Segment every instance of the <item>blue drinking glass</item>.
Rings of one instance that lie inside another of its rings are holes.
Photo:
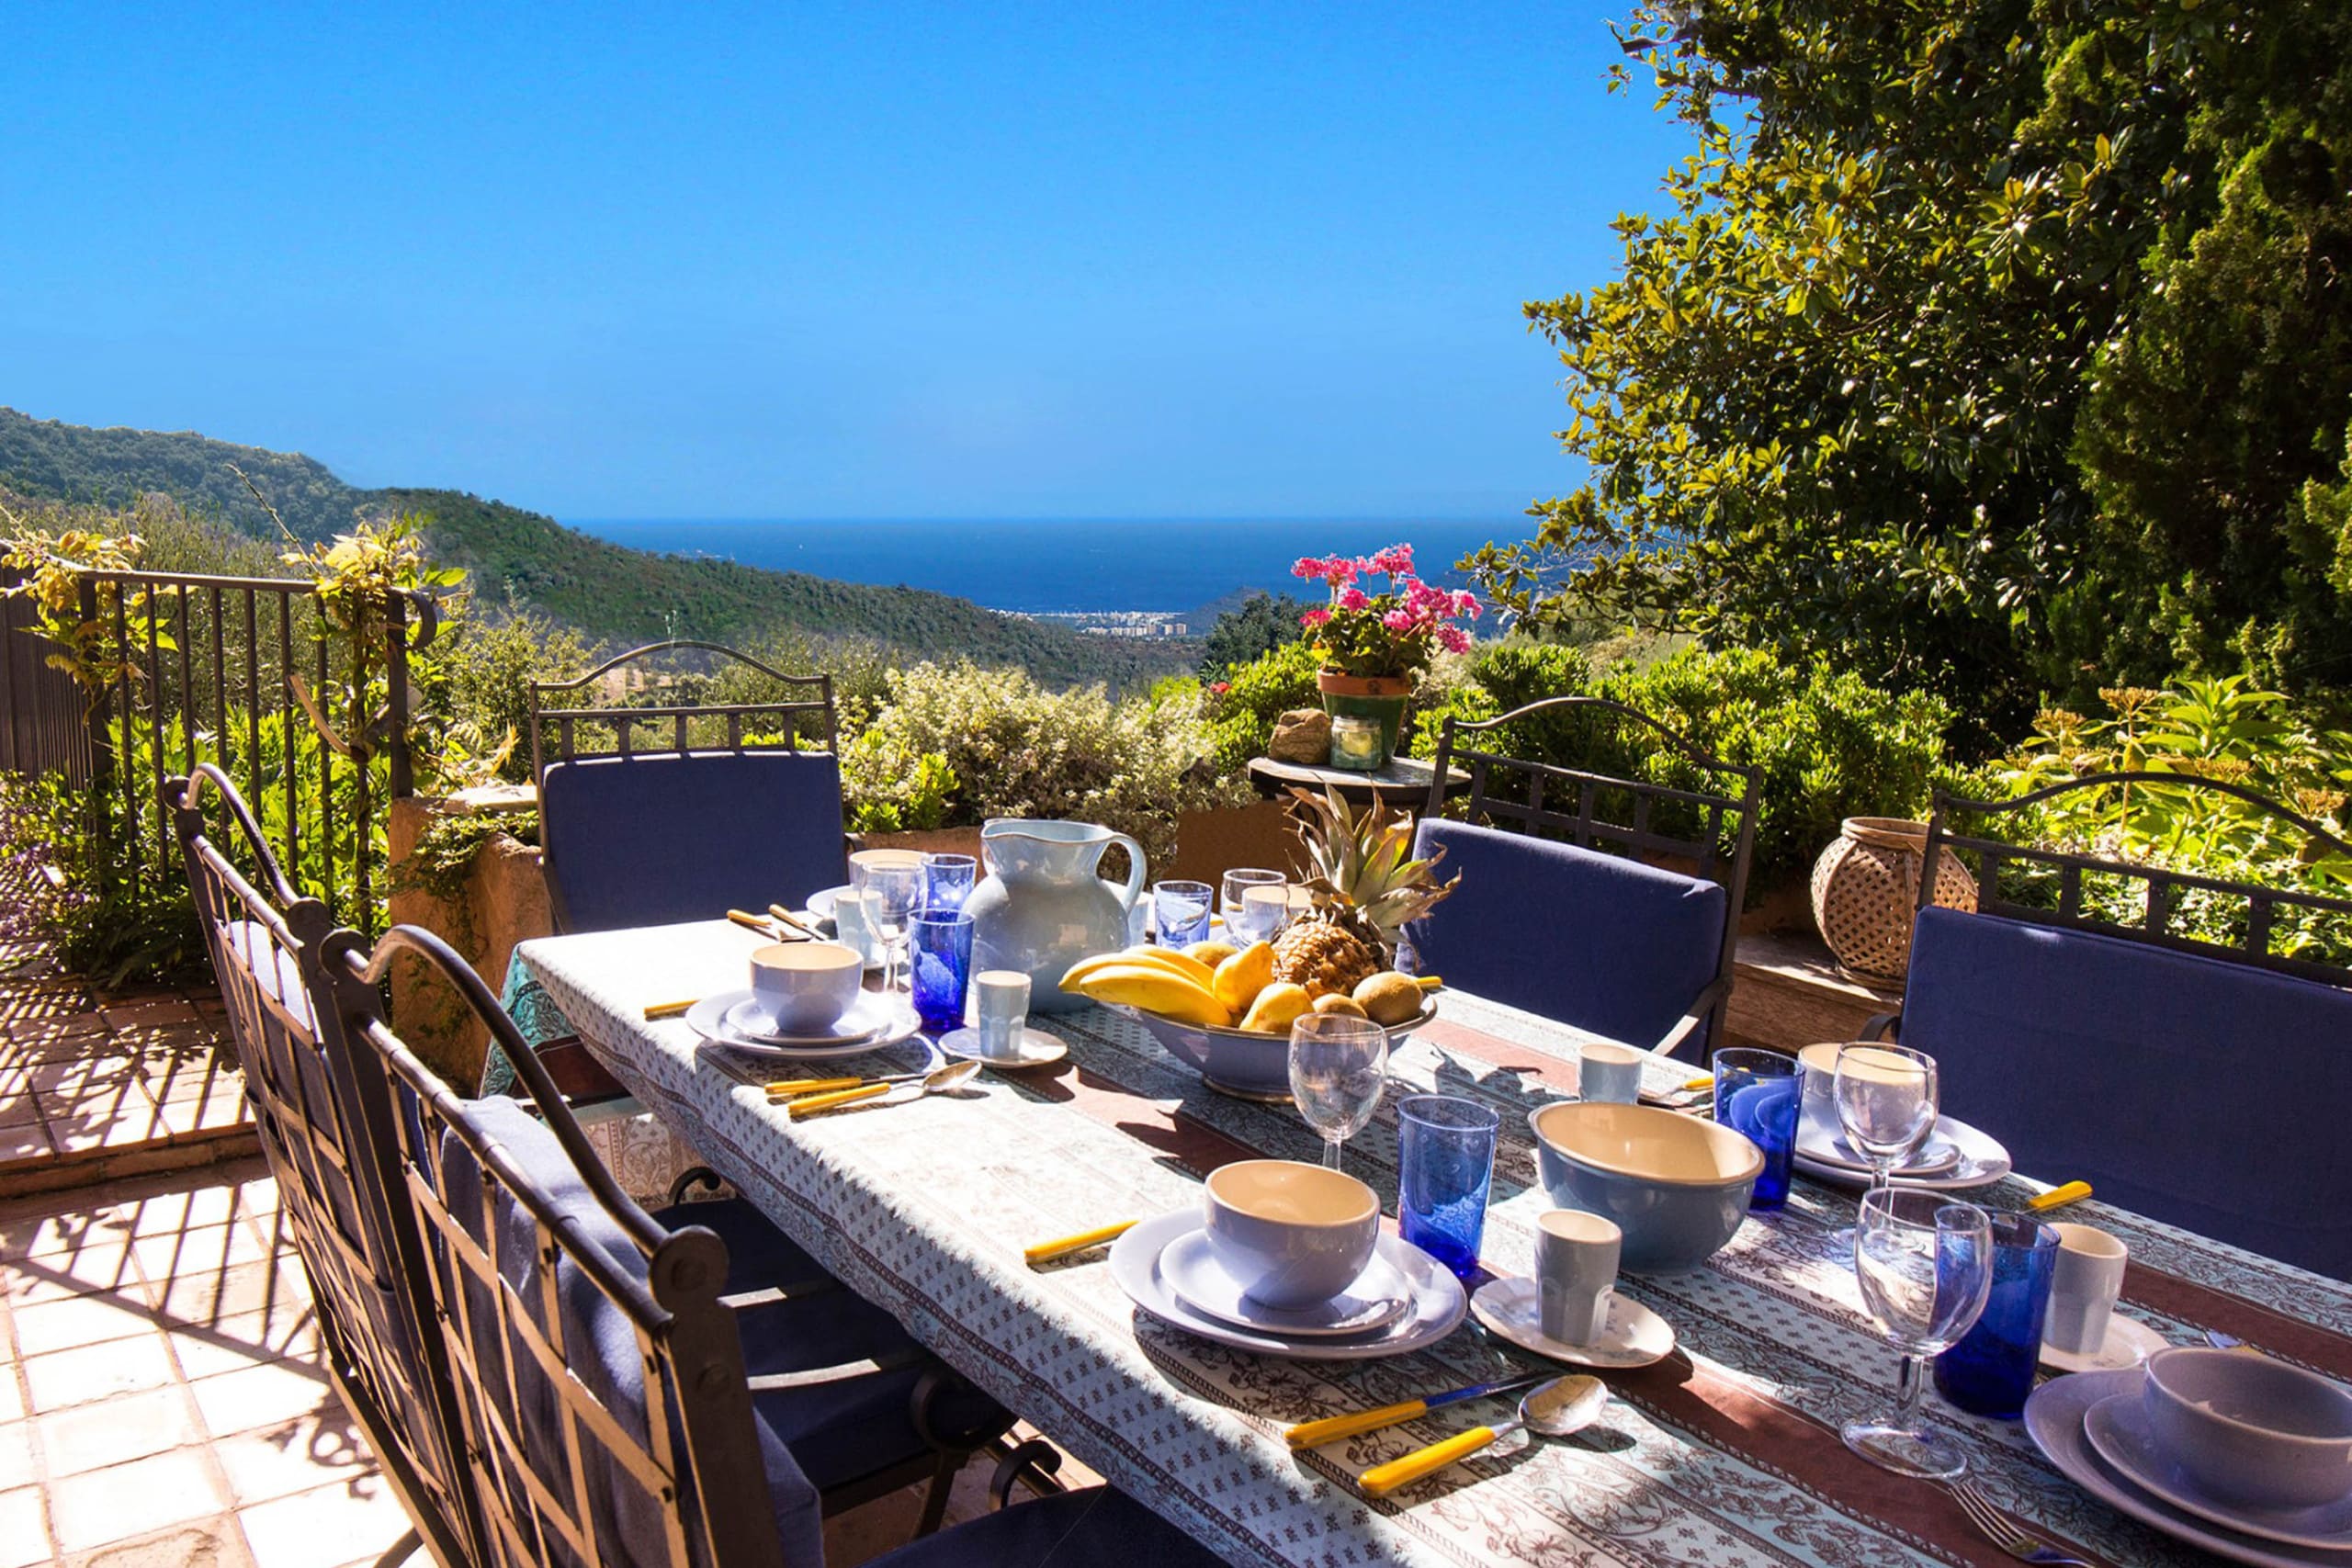
[[[978,866],[974,856],[956,853],[924,853],[923,860],[925,877],[924,903],[927,909],[943,912],[961,911],[976,885]]]
[[[1216,890],[1204,883],[1190,881],[1161,881],[1153,886],[1153,910],[1158,946],[1182,949],[1208,940]]]
[[[1465,1280],[1476,1269],[1500,1122],[1494,1111],[1468,1100],[1446,1096],[1418,1096],[1403,1099],[1398,1107],[1400,1186],[1397,1211],[1401,1235]]]
[[[2034,1384],[2044,1321],[2061,1239],[2052,1226],[2020,1213],[1996,1213],[1990,1216],[1995,1245],[1993,1283],[1984,1311],[1968,1334],[1934,1360],[1934,1381],[1939,1393],[1955,1407],[1978,1416],[2004,1419],[2018,1418]]]
[[[1764,1155],[1764,1164],[1755,1182],[1749,1206],[1752,1211],[1766,1212],[1781,1210],[1787,1201],[1802,1100],[1800,1064],[1796,1058],[1775,1052],[1750,1048],[1729,1048],[1713,1054],[1714,1120],[1747,1136]]]
[[[924,1029],[937,1033],[963,1027],[967,989],[972,970],[973,919],[965,913],[923,910],[910,919],[910,989],[913,1005]]]

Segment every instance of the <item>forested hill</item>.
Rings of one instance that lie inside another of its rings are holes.
[[[296,534],[311,540],[348,529],[357,517],[414,513],[427,515],[435,558],[467,568],[488,601],[523,603],[601,639],[637,643],[675,634],[733,642],[787,627],[824,636],[872,637],[916,655],[966,655],[989,662],[1020,665],[1050,684],[1104,680],[1122,687],[1188,666],[1196,650],[1187,645],[1138,643],[1082,634],[1051,624],[996,614],[964,599],[921,590],[856,584],[707,558],[647,553],[595,538],[536,513],[451,490],[349,487],[314,458],[213,440],[195,434],[89,428],[40,420],[0,407],[0,489],[63,501],[119,503],[158,491],[257,536],[275,537],[268,517],[233,470],[243,469]]]

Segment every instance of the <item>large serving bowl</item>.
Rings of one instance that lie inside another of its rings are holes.
[[[1183,1023],[1125,1004],[1105,1003],[1113,1010],[1138,1020],[1162,1046],[1182,1062],[1199,1071],[1211,1089],[1240,1098],[1286,1103],[1291,1100],[1288,1067],[1289,1032],[1272,1033]],[[1397,1042],[1436,1016],[1436,999],[1428,998],[1419,1017],[1386,1029],[1392,1050]]]
[[[2145,1364],[2143,1407],[2155,1442],[2208,1494],[2224,1503],[2266,1509],[2310,1508],[2352,1495],[2352,1393],[2325,1378],[2267,1357],[2200,1348],[2177,1348],[2156,1352]]]
[[[1744,1217],[1764,1157],[1750,1139],[1725,1126],[1658,1109],[1635,1105],[1578,1101],[1547,1104],[1531,1114],[1540,1180],[1555,1205],[1594,1213],[1614,1221],[1623,1231],[1621,1268],[1632,1273],[1668,1274],[1695,1269],[1730,1239]]]

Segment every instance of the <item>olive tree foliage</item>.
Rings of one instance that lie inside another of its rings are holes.
[[[1536,629],[1601,605],[1634,623],[1834,660],[1872,681],[1938,691],[1963,716],[1958,738],[1979,746],[2020,731],[2040,700],[2189,671],[2243,671],[2323,706],[2339,707],[2352,682],[2352,469],[2346,469],[2352,393],[2352,6],[2318,0],[1716,0],[1641,6],[1618,33],[1695,137],[1695,151],[1666,175],[1662,216],[1621,215],[1622,274],[1602,286],[1525,309],[1562,355],[1570,417],[1562,444],[1589,466],[1580,489],[1534,507],[1534,538],[1479,553],[1484,586]]]

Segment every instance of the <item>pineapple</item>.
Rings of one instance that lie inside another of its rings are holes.
[[[1274,942],[1274,978],[1304,987],[1311,997],[1349,994],[1365,979],[1392,964],[1399,929],[1451,893],[1453,883],[1438,884],[1431,874],[1443,852],[1426,861],[1409,859],[1414,829],[1409,816],[1385,817],[1374,806],[1358,815],[1335,790],[1317,795],[1298,788],[1291,791],[1306,820],[1299,832],[1311,875],[1306,884],[1314,907],[1285,928]]]

